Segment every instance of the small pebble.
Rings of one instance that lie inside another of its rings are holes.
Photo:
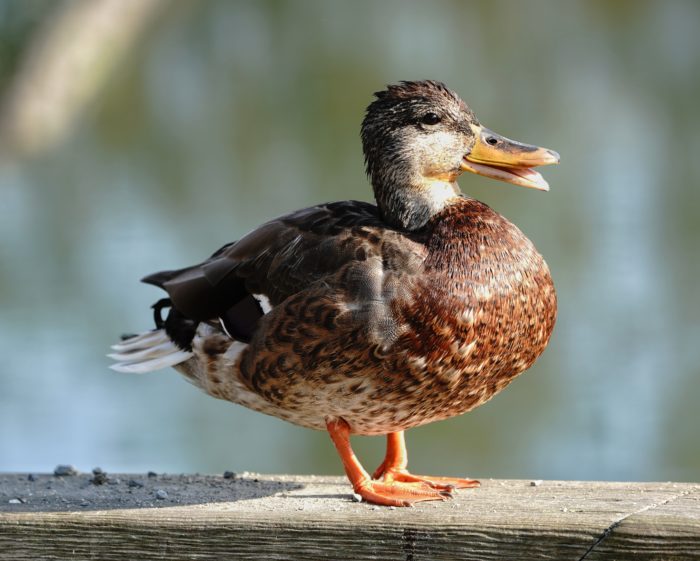
[[[389,506],[389,508],[388,506],[389,510],[396,510],[396,507],[394,506]]]
[[[156,477],[157,477],[157,473],[152,471],[148,471],[147,475],[149,478]]]
[[[536,487],[541,485],[544,482],[541,480],[533,480],[530,482],[530,486]]]
[[[13,498],[8,501],[9,504],[22,504],[22,502],[21,500],[17,498]]]
[[[128,487],[133,488],[139,488],[144,487],[144,484],[141,482],[137,481],[133,479],[130,479],[127,484],[128,484]]]
[[[225,471],[223,474],[223,478],[226,479],[235,479],[237,478],[237,474],[235,472],[229,471]]]
[[[92,470],[93,478],[89,481],[95,485],[101,485],[109,481],[107,474],[99,467],[97,467]]]
[[[54,476],[76,476],[79,472],[75,467],[71,465],[57,465],[54,471]]]
[[[28,473],[27,479],[28,481],[32,481],[32,482],[36,480],[36,476],[35,475],[30,473],[29,475]]]
[[[155,493],[156,498],[160,500],[164,500],[168,498],[168,493],[165,491],[161,489],[157,489]]]
[[[82,500],[80,504],[81,507],[85,507],[89,506],[89,502],[86,500]]]
[[[362,496],[356,493],[353,493],[352,496],[352,501],[357,502],[362,502]]]

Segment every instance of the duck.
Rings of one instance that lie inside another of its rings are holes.
[[[353,200],[320,204],[270,220],[234,242],[224,245],[199,265],[154,273],[141,280],[168,293],[153,305],[154,328],[140,334],[125,337],[113,346],[114,371],[141,373],[172,367],[206,394],[309,428],[328,432],[355,493],[370,504],[411,507],[417,502],[453,498],[456,489],[478,487],[477,479],[420,475],[409,472],[404,433],[407,429],[461,415],[485,403],[534,363],[548,345],[556,320],[557,298],[549,268],[535,246],[515,225],[483,203],[462,193],[456,181],[463,171],[545,192],[550,187],[535,167],[559,163],[560,156],[552,150],[511,140],[484,127],[459,95],[437,80],[401,81],[375,93],[362,122],[361,135],[366,171],[377,204]],[[370,476],[352,450],[351,435],[386,435],[386,457]]]

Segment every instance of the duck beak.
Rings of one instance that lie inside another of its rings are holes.
[[[538,166],[556,164],[561,160],[559,154],[551,150],[514,141],[495,133],[487,128],[476,125],[471,125],[476,137],[476,141],[472,149],[463,159],[461,165],[461,170],[466,171],[518,185],[545,191],[549,191],[549,186],[540,173],[531,168]]]

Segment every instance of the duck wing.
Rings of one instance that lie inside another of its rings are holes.
[[[349,263],[367,261],[374,257],[382,257],[388,250],[394,260],[404,252],[412,255],[424,246],[408,239],[405,232],[394,230],[381,220],[377,207],[366,202],[345,201],[306,208],[267,222],[237,241],[223,246],[204,262],[184,269],[159,272],[145,277],[142,281],[162,288],[167,292],[174,309],[189,320],[206,321],[221,318],[225,328],[236,339],[247,342],[267,305],[275,306],[314,283],[335,274]]]

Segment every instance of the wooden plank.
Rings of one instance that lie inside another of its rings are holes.
[[[585,559],[591,561],[619,558],[693,559],[700,557],[700,546],[698,542],[698,534],[700,527],[700,494],[691,486],[671,498],[661,502],[643,506],[618,521],[614,528],[601,538]]]
[[[626,483],[546,481],[533,486],[529,481],[485,480],[479,489],[460,491],[455,499],[441,503],[424,503],[409,509],[393,509],[352,502],[349,484],[342,478],[327,477],[267,476],[248,474],[227,480],[220,476],[179,476],[109,475],[109,481],[101,486],[90,482],[91,475],[64,477],[41,475],[29,482],[26,474],[0,474],[0,559],[19,561],[30,559],[249,560],[269,559],[340,560],[543,560],[700,560],[700,485],[675,483]]]

